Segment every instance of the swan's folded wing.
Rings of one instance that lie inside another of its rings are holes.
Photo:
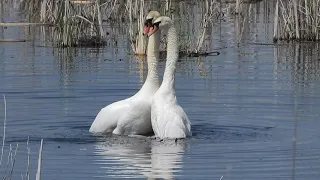
[[[120,117],[124,112],[128,111],[130,99],[126,99],[124,100],[118,101],[111,104],[101,109],[97,115],[91,126],[89,130],[92,133],[100,133],[111,132],[116,128],[117,122]]]
[[[164,127],[165,129],[166,120],[164,116],[165,116],[165,109],[163,104],[159,103],[154,103],[151,107],[151,113],[152,117],[151,118],[152,124],[152,128],[154,132],[156,137],[158,137],[162,138],[164,135],[165,131]]]
[[[147,134],[151,132],[152,132],[151,121],[151,108],[150,103],[142,101],[138,101],[140,102],[131,103],[130,106],[126,112],[122,112],[123,115],[120,118],[117,124],[117,129],[118,127],[121,132],[121,134],[128,134],[126,135],[135,134],[141,134],[139,135]]]
[[[182,107],[176,104],[175,105],[167,106],[165,108],[164,118],[165,118],[167,123],[166,123],[165,127],[166,131],[166,134],[173,134],[177,136],[183,136],[183,137],[191,135],[191,124],[186,114],[182,108]]]

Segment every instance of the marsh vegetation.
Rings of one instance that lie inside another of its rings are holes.
[[[320,19],[319,15],[320,9],[320,0],[277,0],[275,7],[276,10],[274,18],[274,41],[283,40],[293,40],[316,41],[320,40]]]
[[[142,34],[142,30],[146,13],[150,10],[154,9],[158,10],[161,14],[169,16],[178,22],[180,51],[180,56],[217,55],[217,52],[211,53],[212,36],[213,27],[229,16],[234,16],[237,12],[247,8],[253,3],[258,1],[246,1],[242,2],[236,1],[226,1],[206,0],[194,2],[188,1],[173,1],[169,0],[163,1],[129,0],[128,1],[120,0],[59,0],[55,1],[49,0],[33,0],[29,1],[25,0],[18,1],[14,0],[7,0],[13,3],[20,16],[24,16],[30,25],[40,25],[43,36],[49,42],[53,42],[54,46],[62,47],[87,46],[96,46],[117,45],[120,40],[125,38],[129,39],[132,52],[138,55],[144,55],[146,48],[146,38]],[[10,25],[10,22],[4,25]],[[4,2],[1,6],[5,6]],[[166,48],[162,47],[163,51]]]
[[[129,39],[131,50],[134,54],[141,55],[145,55],[146,45],[146,37],[143,36],[142,31],[144,19],[146,14],[149,10],[156,9],[163,15],[169,16],[178,22],[180,51],[180,55],[194,56],[205,55],[212,55],[210,49],[212,42],[211,34],[215,25],[232,16],[237,16],[238,21],[236,23],[239,28],[238,36],[243,36],[243,29],[247,27],[251,12],[255,10],[252,5],[262,0],[236,0],[232,1],[226,0],[206,0],[193,2],[189,1],[179,1],[165,0],[161,1],[139,0],[55,0],[23,0],[19,1],[15,0],[7,0],[0,3],[2,8],[5,8],[7,3],[12,3],[21,17],[24,16],[27,22],[13,23],[0,22],[2,26],[19,25],[23,26],[30,25],[40,25],[46,41],[53,42],[53,46],[63,47],[116,45],[123,39]],[[302,1],[291,0],[289,1],[278,0],[270,4],[276,10],[272,12],[274,17],[274,33],[273,37],[274,41],[283,40],[310,40],[315,41],[320,39],[319,33],[320,21],[318,16],[320,0]]]

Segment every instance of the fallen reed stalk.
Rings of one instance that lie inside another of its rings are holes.
[[[94,1],[90,0],[71,0],[71,3],[82,4],[91,4],[96,3]]]
[[[11,26],[53,26],[53,24],[47,23],[38,23],[22,22],[5,22],[7,23],[0,22],[0,26],[10,27]]]
[[[26,42],[26,40],[22,39],[0,39],[0,42]]]

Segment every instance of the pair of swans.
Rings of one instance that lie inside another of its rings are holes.
[[[191,135],[191,127],[190,122],[185,112],[177,102],[175,92],[175,71],[178,58],[178,53],[177,34],[172,20],[168,17],[164,16],[160,16],[159,12],[155,11],[150,11],[148,14],[146,19],[144,33],[149,35],[147,50],[148,75],[145,82],[139,91],[131,97],[120,101],[115,102],[101,109],[91,126],[89,131],[92,133],[100,133],[111,132],[118,135],[147,135],[154,132],[155,136],[161,139],[168,138],[172,139],[181,138],[185,138]],[[167,34],[167,57],[166,66],[161,86],[159,86],[159,81],[157,68],[159,56],[160,38],[160,30]],[[151,31],[151,26],[153,27]]]

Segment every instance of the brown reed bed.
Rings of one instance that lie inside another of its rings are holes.
[[[320,9],[320,0],[277,0],[275,9],[276,9],[274,20],[274,33],[273,38],[275,42],[285,40],[308,41],[316,41],[320,40],[320,19],[319,15]]]
[[[53,42],[59,47],[82,46],[104,46],[112,41],[116,41],[120,38],[114,38],[114,34],[110,33],[113,26],[117,26],[124,30],[127,35],[131,45],[131,48],[134,54],[145,54],[146,44],[146,38],[142,34],[143,24],[145,16],[149,10],[158,10],[163,15],[167,15],[171,17],[179,23],[180,29],[182,31],[188,26],[190,26],[190,20],[193,16],[197,16],[200,23],[190,32],[182,32],[188,35],[180,39],[181,51],[191,56],[203,50],[207,36],[208,30],[213,24],[214,17],[217,13],[218,2],[214,0],[207,0],[190,3],[190,1],[174,1],[168,0],[164,1],[130,0],[126,1],[120,0],[29,0],[21,0],[19,3],[19,11],[29,22],[24,23],[23,26],[30,25],[53,25],[50,35]],[[191,33],[196,32],[201,29],[196,37]],[[193,54],[188,54],[188,52],[193,52]]]
[[[32,24],[47,25],[53,26],[43,26],[51,33],[41,36],[51,40],[57,47],[84,46],[106,46],[110,45],[115,46],[124,39],[129,39],[131,49],[130,51],[137,55],[145,55],[147,38],[142,35],[143,24],[145,16],[149,10],[158,10],[162,15],[166,15],[172,18],[176,23],[179,33],[180,56],[184,56],[195,57],[207,55],[218,55],[218,52],[211,53],[213,28],[221,19],[222,14],[225,14],[228,8],[220,8],[226,5],[229,7],[236,5],[241,12],[247,4],[258,1],[248,0],[236,0],[232,1],[224,0],[210,0],[194,1],[180,0],[178,1],[168,0],[157,1],[145,0],[56,0],[18,0],[19,11],[28,21],[24,25],[28,23]],[[161,50],[165,50],[165,43],[162,43]],[[6,0],[10,2],[15,0]]]

